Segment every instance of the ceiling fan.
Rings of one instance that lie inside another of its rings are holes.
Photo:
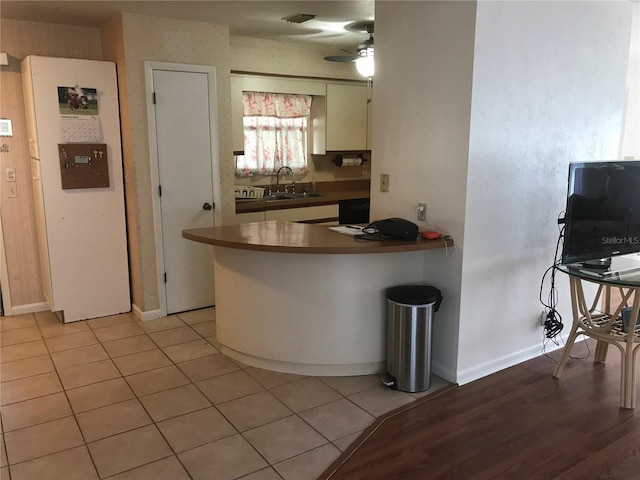
[[[368,77],[372,77],[374,73],[374,26],[373,22],[358,22],[346,28],[352,30],[365,32],[369,34],[369,38],[358,46],[355,53],[342,49],[349,55],[342,55],[328,56],[324,57],[325,60],[335,62],[355,62],[358,72],[362,75]]]

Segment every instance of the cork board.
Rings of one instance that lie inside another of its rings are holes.
[[[58,144],[62,185],[62,189],[71,189],[100,188],[109,187],[109,180],[107,150],[106,144],[73,143]]]

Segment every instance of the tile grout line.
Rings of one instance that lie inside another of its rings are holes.
[[[117,339],[101,340],[94,331],[130,323],[136,324],[141,323],[135,320],[131,322],[126,322],[98,327],[92,327],[90,324],[88,331],[92,332],[93,335],[102,349],[105,350],[108,358],[114,366],[119,375],[118,377],[112,379],[102,380],[98,382],[94,382],[69,389],[65,388],[59,374],[60,370],[53,360],[52,355],[46,342],[42,334],[41,325],[36,321],[37,326],[53,367],[66,398],[68,405],[72,405],[66,392],[68,391],[110,380],[123,379],[125,383],[132,392],[133,396],[139,403],[149,418],[151,423],[147,425],[153,424],[164,440],[173,454],[162,458],[168,458],[171,456],[175,456],[184,469],[191,478],[192,476],[180,459],[179,455],[171,445],[158,426],[158,423],[192,413],[213,407],[229,424],[235,433],[222,437],[211,442],[206,442],[201,445],[198,445],[185,450],[185,452],[234,435],[239,435],[265,462],[279,477],[283,478],[275,469],[274,464],[271,464],[246,438],[244,434],[249,431],[269,424],[282,419],[277,419],[248,429],[244,432],[240,432],[236,426],[231,421],[218,407],[199,387],[196,382],[189,377],[183,369],[182,364],[208,356],[208,355],[192,358],[181,362],[177,362],[167,355],[164,349],[170,347],[187,343],[196,340],[188,340],[168,345],[162,346],[149,334],[171,330],[177,328],[189,327],[189,331],[193,332],[197,335],[198,339],[206,342],[210,345],[220,354],[224,356],[214,344],[207,339],[212,336],[206,337],[201,333],[193,328],[193,325],[210,321],[216,322],[214,320],[208,320],[191,324],[187,323],[177,315],[176,316],[183,324],[183,326],[163,329],[152,332],[149,332],[141,328],[142,332],[140,335],[133,335]],[[136,374],[149,372],[163,367],[153,368],[130,374],[125,376],[123,372],[114,359],[145,352],[145,350],[138,352],[133,352],[126,355],[113,356],[109,351],[105,349],[104,343],[114,341],[145,335],[150,342],[156,347],[152,350],[159,350],[170,362],[169,366],[176,367],[179,372],[187,379],[188,383],[140,396],[133,389],[127,378]],[[343,451],[336,446],[335,442],[359,432],[351,433],[338,438],[333,441],[329,439],[310,424],[301,416],[304,412],[344,399],[350,402],[351,404],[372,416],[375,420],[378,416],[368,411],[363,407],[357,404],[347,396],[342,394],[326,382],[324,382],[322,378],[314,376],[308,376],[269,388],[266,384],[262,382],[248,371],[249,367],[243,364],[238,364],[239,369],[236,372],[243,372],[260,385],[262,392],[268,393],[274,397],[277,402],[292,412],[284,418],[288,418],[295,415],[305,425],[318,434],[326,443],[305,451],[297,453],[281,461],[280,463],[299,456],[321,447],[329,445],[340,451]],[[156,422],[140,399],[147,396],[177,389],[188,385],[192,385],[205,398],[209,401],[210,406],[203,407],[183,414],[173,416]],[[293,411],[271,391],[279,387],[296,383],[304,380],[308,378],[313,378],[320,381],[322,385],[338,395],[337,399],[331,400],[297,412]],[[79,425],[76,412],[71,409],[76,425],[80,432],[85,446],[88,450],[88,444],[82,430]],[[125,431],[116,433],[100,439],[109,438],[120,434],[129,432],[141,427],[137,427]],[[118,472],[117,475],[163,459],[158,459],[151,462],[137,466],[122,472]],[[220,405],[249,396],[254,394],[249,394],[234,398],[221,403]],[[198,381],[200,382],[229,374],[235,372],[228,372]],[[125,401],[114,402],[104,406],[105,407],[119,404],[125,402]],[[56,392],[52,394],[42,395],[33,398],[42,398],[42,397],[56,394],[61,392]],[[376,387],[370,387],[354,393],[359,393]],[[80,413],[84,413],[104,407],[97,407]],[[87,345],[83,345],[69,350],[74,350],[80,348],[87,347]],[[256,472],[250,472],[239,478],[243,478]],[[93,465],[97,473],[97,468],[91,455]],[[27,358],[34,358],[40,356],[45,356],[43,354]],[[60,451],[65,451],[70,449],[77,448],[77,446]],[[231,361],[235,364],[238,363],[227,357]],[[33,376],[23,377],[21,378],[29,378]],[[6,432],[2,432],[4,438]],[[27,399],[22,401],[33,400]],[[89,362],[89,364],[97,362]],[[75,333],[82,333],[80,332],[72,332]],[[39,424],[29,425],[34,426]]]
[[[44,342],[44,338],[42,338],[52,363],[54,366],[54,370],[57,376],[68,404],[71,411],[72,412],[70,416],[59,418],[61,419],[50,420],[46,422],[43,422],[18,429],[14,430],[17,431],[22,430],[31,427],[48,423],[73,416],[77,427],[83,440],[83,445],[78,445],[65,449],[43,455],[26,460],[22,462],[16,463],[12,465],[16,465],[24,463],[35,460],[59,453],[77,448],[83,446],[86,448],[95,470],[99,478],[103,478],[99,473],[91,452],[89,448],[89,443],[94,443],[97,441],[103,440],[120,434],[130,432],[139,428],[144,428],[142,427],[137,427],[105,437],[98,439],[93,442],[87,442],[84,433],[80,427],[77,417],[77,415],[71,406],[71,403],[66,392],[74,389],[66,389],[59,375],[58,369],[51,357],[51,353],[49,350],[48,345]],[[155,460],[146,464],[134,467],[130,470],[161,460],[170,456],[175,456],[178,461],[182,464],[176,453],[173,449],[160,430],[157,425],[153,418],[146,409],[135,392],[128,383],[125,378],[120,371],[114,362],[115,369],[116,368],[120,374],[120,378],[124,380],[132,391],[136,399],[149,417],[151,423],[145,426],[153,424],[163,438],[167,443],[173,454],[163,458]],[[115,405],[121,403],[128,401],[126,400],[122,402],[115,402],[111,404],[89,410],[87,411],[92,411],[109,406]],[[55,392],[52,394],[43,395],[29,399],[21,400],[23,401],[32,400],[38,398],[44,398],[42,397],[53,395],[62,392]],[[93,385],[101,382],[95,382],[77,387],[75,388],[81,388],[85,386]],[[11,465],[9,461],[8,454],[7,459],[9,469],[11,470]],[[95,336],[102,348],[104,348],[101,341]],[[183,467],[191,479],[191,476],[183,465]],[[3,428],[3,441],[4,439],[4,433],[5,433]],[[6,451],[6,442],[3,442],[5,447]],[[117,475],[124,472],[119,472],[114,475]],[[96,363],[98,362],[90,362],[87,364]],[[41,326],[37,323],[38,328]],[[110,328],[108,326],[102,328]],[[122,337],[125,338],[132,338],[130,337]],[[109,359],[113,362],[110,356]],[[76,333],[82,333],[80,332],[73,332]],[[77,348],[83,348],[82,346]],[[111,378],[106,380],[112,380]],[[19,402],[13,402],[16,403],[21,403]],[[87,413],[85,412],[79,412],[82,413]],[[41,330],[39,329],[39,330],[41,334]],[[150,338],[151,342],[153,340]]]
[[[61,378],[57,367],[51,356],[51,352],[47,343],[42,339],[48,352],[59,382],[70,410],[72,414],[76,426],[80,434],[83,441],[83,445],[90,459],[96,474],[99,478],[99,475],[97,467],[89,449],[84,434],[81,429],[79,423],[67,394],[67,390],[64,385]],[[42,336],[42,331],[38,323],[38,328]]]
[[[196,383],[191,380],[179,366],[179,365],[170,358],[176,368],[189,380],[190,384],[194,386],[200,394],[201,393],[211,404],[212,408],[226,420],[236,433],[229,435],[225,436],[211,442],[207,442],[201,445],[190,448],[180,453],[184,453],[196,449],[225,438],[228,438],[235,435],[240,435],[247,444],[252,448],[254,452],[262,458],[268,466],[275,470],[269,461],[265,458],[263,456],[244,436],[230,420],[224,414],[217,406],[199,387]],[[185,470],[190,476],[192,478],[191,474],[180,458],[178,453],[174,449],[165,437],[161,430],[158,428],[163,436],[178,459]],[[209,344],[212,344],[198,332],[192,329],[196,333]],[[252,474],[260,470],[255,470],[257,471],[247,473],[247,475],[242,475],[244,477]],[[218,354],[223,355],[216,347],[212,345],[215,350],[218,351]],[[240,371],[245,371],[240,366]],[[247,395],[237,398],[243,398],[249,395]],[[235,480],[240,480],[242,477],[240,477]],[[226,374],[224,374],[217,376],[222,376]],[[261,385],[262,389],[265,387]],[[189,326],[191,329],[191,325],[186,325]],[[210,378],[215,378],[214,376]],[[183,321],[182,319],[179,320]]]
[[[193,386],[208,399],[216,410],[231,426],[236,432],[236,434],[240,435],[247,443],[265,462],[270,467],[280,476],[276,470],[273,464],[266,459],[249,441],[244,434],[245,432],[240,431],[232,422],[217,406],[195,383],[188,377],[187,377]],[[262,391],[270,393],[276,400],[292,412],[292,414],[282,418],[288,418],[294,416],[298,417],[306,425],[307,425],[319,434],[327,443],[320,446],[322,446],[333,443],[323,435],[306,422],[299,416],[297,412],[293,411],[278,398],[277,396],[273,395],[268,387],[260,382],[258,379],[254,378],[251,374],[246,371],[246,368],[241,368],[241,371],[245,371],[245,373],[255,381],[262,387]],[[227,403],[233,401],[253,395],[254,394],[248,394],[230,400],[227,402],[223,402],[220,404]],[[203,335],[198,332],[194,329],[193,329],[191,325],[187,325],[204,340],[210,344]],[[185,452],[198,448],[213,442],[208,442],[201,445],[185,450]],[[300,452],[300,453],[288,458],[283,461],[289,460],[289,458],[293,458],[304,453],[310,452],[313,448],[304,452]],[[254,428],[258,428],[273,422],[268,422],[264,424],[256,426],[252,428],[245,430],[249,431]],[[179,370],[184,374],[184,372],[180,369],[179,365],[170,358],[170,359]],[[305,379],[300,379],[287,383],[286,385],[300,381]],[[335,392],[339,395],[342,396],[339,392]],[[230,436],[220,438],[227,438],[232,435],[228,435]],[[274,420],[275,421],[282,420],[280,419]],[[214,345],[214,348],[218,349]],[[223,354],[220,351],[219,354]],[[335,445],[334,448],[338,448]],[[186,341],[182,343],[187,343]],[[310,378],[309,376],[305,378]],[[174,388],[179,388],[178,386]],[[276,386],[272,388],[277,388]],[[175,416],[171,418],[176,418]],[[314,448],[319,448],[318,446]],[[178,455],[176,451],[176,456]],[[179,453],[184,453],[183,451]],[[336,390],[331,389],[334,391]],[[250,475],[251,473],[247,474]],[[203,323],[205,322],[200,322]],[[163,347],[158,347],[161,348]],[[211,377],[214,378],[216,377]],[[256,472],[251,472],[254,473]],[[172,448],[173,451],[173,447]]]
[[[74,412],[67,394],[67,390],[65,389],[61,379],[57,368],[51,357],[51,353],[47,344],[43,338],[43,342],[48,353],[51,361],[54,366],[54,370],[55,372],[70,410],[71,410],[74,421],[77,429],[80,434],[83,441],[83,445],[85,448],[90,459],[96,474],[99,478],[98,470],[87,444],[86,439],[79,424],[76,416]],[[81,445],[77,445],[66,449],[48,454],[49,455],[55,454],[75,448],[79,447]],[[27,462],[46,457],[48,455],[43,455],[36,458],[26,460],[23,462],[19,462],[13,465]],[[42,335],[42,332],[36,318],[36,322],[41,335]],[[10,472],[12,470],[10,466]],[[70,418],[68,417],[62,417],[65,418]]]
[[[188,379],[189,383],[184,385],[173,387],[169,389],[162,390],[148,394],[151,395],[164,392],[175,389],[180,388],[187,385],[192,385],[200,393],[211,403],[211,407],[206,407],[189,412],[185,414],[178,415],[174,417],[170,417],[161,421],[167,420],[191,413],[209,408],[214,408],[222,416],[222,412],[219,411],[215,405],[195,384],[180,368],[177,363],[172,360],[166,353],[149,334],[149,332],[145,332],[143,328],[144,333],[154,345],[156,345],[157,349],[163,352],[163,353],[169,360],[172,364],[172,366],[176,367],[180,373]],[[170,450],[171,450],[172,454],[180,464],[189,477],[193,480],[193,477],[191,473],[183,462],[178,453],[185,453],[183,452],[177,452],[166,437],[151,414],[147,409],[143,402],[140,399],[143,397],[139,397],[138,394],[132,386],[127,380],[126,376],[122,375],[123,379],[127,384],[133,393],[133,394],[147,414],[151,420],[158,432],[166,443]],[[203,444],[195,447],[184,451],[188,451],[214,442],[207,442]],[[135,373],[144,373],[155,370],[157,370],[160,368]],[[192,329],[196,334],[206,341],[198,332]],[[175,328],[167,328],[169,329],[159,330],[160,331],[167,331]],[[187,326],[191,327],[183,321],[180,317],[177,317]],[[218,440],[232,436],[233,435],[227,435],[229,436],[222,437]],[[237,430],[233,424],[229,424],[235,429],[237,434]],[[126,471],[130,471],[141,466],[138,466]],[[121,374],[122,373],[116,364],[116,367]],[[152,461],[146,465],[153,463]],[[117,474],[124,473],[125,472],[120,472]],[[188,342],[181,342],[186,344]],[[176,328],[182,328],[181,326]],[[157,333],[156,331],[151,333]],[[136,353],[142,353],[141,351]],[[179,343],[174,345],[179,345]]]
[[[178,455],[178,454],[157,424],[153,417],[144,404],[140,399],[141,398],[132,386],[127,379],[122,373],[114,361],[114,364],[121,375],[121,377],[125,382],[133,394],[135,399],[136,399],[150,419],[153,425],[163,440],[169,448],[173,455],[169,455],[175,457],[191,480],[194,480],[193,477]],[[129,471],[139,468],[143,466],[149,465],[165,458],[169,458],[169,456],[154,460],[143,465],[139,465],[128,470],[116,473],[114,476]],[[160,350],[164,353],[161,348],[157,345],[144,329],[140,328],[144,331],[144,335]],[[122,434],[127,432],[121,432],[113,435],[111,437]],[[154,393],[159,393],[168,390],[162,390]],[[158,370],[156,369],[148,370],[149,371]],[[169,361],[173,362],[169,357]],[[130,338],[129,336],[124,338]],[[142,353],[141,351],[136,353]],[[143,373],[142,371],[137,373]],[[179,388],[178,386],[173,388]],[[149,395],[153,394],[151,392]],[[137,428],[142,428],[141,426]],[[136,429],[132,429],[131,431]]]

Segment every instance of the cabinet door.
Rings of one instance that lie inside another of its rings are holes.
[[[258,211],[258,212],[236,213],[236,224],[246,223],[259,222],[265,220],[265,211]]]
[[[321,205],[323,206],[304,207],[279,210],[266,210],[266,220],[273,220],[293,222],[298,221],[303,221],[328,218],[338,218],[338,205]]]
[[[368,89],[366,85],[327,84],[327,94],[326,145],[326,151],[367,150]]]
[[[232,133],[232,147],[234,152],[239,152],[244,151],[243,109],[242,88],[242,77],[232,75],[230,79],[231,91],[231,111]]]

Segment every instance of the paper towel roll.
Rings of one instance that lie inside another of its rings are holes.
[[[341,156],[337,156],[335,161],[336,165],[340,167],[347,166],[361,166],[364,162],[363,156]]]

